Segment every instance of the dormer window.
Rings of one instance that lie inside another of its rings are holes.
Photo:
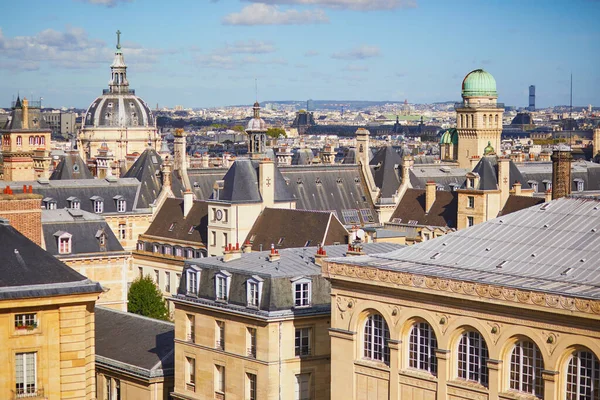
[[[216,301],[227,301],[229,297],[229,293],[231,278],[232,274],[226,271],[222,270],[215,275],[215,285]]]
[[[78,198],[71,196],[72,197],[68,197],[67,200],[70,209],[71,208],[76,209],[80,209],[80,201]]]
[[[195,267],[191,266],[186,272],[186,290],[187,294],[198,295],[199,291],[199,287],[201,271]]]
[[[576,184],[576,190],[579,192],[584,191],[584,181],[582,180],[583,179],[578,178],[574,179],[574,181]]]
[[[70,254],[72,249],[72,236],[69,232],[59,231],[54,234],[54,235],[57,239],[57,243],[58,253],[61,254]]]
[[[470,188],[474,188],[475,186],[475,179],[470,177],[468,178],[467,179],[467,187]]]
[[[545,185],[545,190],[548,191],[552,190],[552,182],[549,180],[544,180],[543,182]]]
[[[113,198],[116,202],[117,211],[121,213],[125,212],[126,210],[126,201],[122,195],[118,195]]]
[[[254,275],[254,276],[247,280],[247,303],[248,307],[254,307],[259,308],[262,295],[262,289],[264,280],[258,276]]]
[[[103,212],[104,208],[104,199],[98,196],[94,196],[89,199],[92,199],[94,212],[99,214]]]
[[[532,181],[528,181],[528,182],[530,186],[533,190],[535,192],[539,191],[538,190],[538,182],[536,181],[530,180]]]
[[[311,284],[312,282],[310,278],[300,277],[292,280],[292,284],[294,300],[294,307],[309,307],[311,304]]]
[[[57,209],[57,203],[55,199],[47,197],[48,198],[44,198],[43,201],[44,205],[47,210],[52,210]]]

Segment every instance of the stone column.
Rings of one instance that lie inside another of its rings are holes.
[[[400,346],[402,342],[397,340],[389,340],[390,358],[390,364],[389,387],[389,400],[399,400],[400,396],[399,389],[400,352]]]
[[[498,360],[488,359],[487,363],[488,371],[488,377],[489,399],[498,399],[498,393],[502,391],[501,372],[502,364],[502,360]]]
[[[450,350],[440,349],[436,349],[436,355],[438,367],[437,374],[438,381],[437,388],[437,400],[447,400],[447,384],[449,368],[450,356]]]
[[[559,374],[559,371],[555,371],[543,370],[542,373],[542,378],[544,382],[544,400],[554,400],[558,399],[557,395],[561,392],[558,390],[557,386]]]

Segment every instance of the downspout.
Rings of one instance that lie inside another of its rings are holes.
[[[282,379],[281,375],[282,371],[282,353],[281,355],[282,347],[282,321],[280,321],[279,324],[279,367],[278,365],[279,371],[279,400],[282,400],[282,395],[281,391],[282,385]]]

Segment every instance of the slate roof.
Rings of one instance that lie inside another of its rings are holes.
[[[68,255],[76,255],[94,253],[119,252],[125,251],[122,246],[107,223],[102,216],[84,211],[73,209],[57,209],[55,210],[42,210],[42,226],[46,249],[51,254],[56,256],[59,255],[58,246],[57,232],[66,232],[72,235],[71,240],[71,253]],[[99,240],[99,236],[102,232],[105,236],[105,245],[101,248]]]
[[[437,226],[444,227],[456,228],[458,201],[458,195],[456,192],[440,191],[436,191],[436,198],[428,214],[425,210],[425,190],[408,188],[392,215],[391,220],[398,223],[407,224],[411,221],[417,221],[417,225]]]
[[[136,375],[146,378],[174,375],[174,324],[172,323],[153,319],[134,314],[97,306],[95,310],[95,343],[96,361],[99,365],[123,369]]]
[[[265,250],[270,249],[272,243],[278,249],[297,247],[303,247],[320,244],[327,245],[335,243],[342,244],[348,242],[348,233],[341,222],[330,212],[287,209],[265,208],[258,217],[246,238],[251,244],[253,251]]]
[[[171,300],[195,303],[246,313],[265,318],[330,312],[330,283],[321,276],[321,267],[315,263],[316,246],[315,247],[280,249],[280,260],[271,262],[268,258],[269,251],[246,253],[241,254],[241,258],[224,263],[222,256],[186,260],[183,277],[178,292]],[[293,309],[292,280],[299,277],[311,278],[311,307]],[[259,309],[247,308],[246,283],[251,277],[258,277],[264,281]],[[215,277],[221,270],[232,274],[228,303],[215,302]],[[186,294],[185,281],[186,270],[196,267],[200,269],[199,292],[198,296]],[[370,254],[395,250],[403,246],[397,244],[383,243],[369,243],[363,245],[363,252]],[[345,255],[348,249],[347,245],[324,246],[328,256],[340,257]]]
[[[472,172],[479,174],[479,183],[475,190],[498,190],[498,158],[495,156],[484,156],[473,169]],[[530,185],[520,172],[515,163],[511,160],[509,160],[509,186],[511,186],[516,182],[520,182],[522,186],[522,189],[530,189]],[[463,183],[462,188],[466,188],[466,179]]]
[[[600,300],[600,267],[598,263],[600,256],[600,199],[580,197],[566,197],[545,204],[524,209],[444,236],[393,252],[371,256],[330,260],[334,262],[373,267],[422,275],[497,285],[505,287]]]
[[[149,208],[152,203],[156,200],[162,188],[161,166],[163,161],[159,154],[153,148],[147,148],[138,158],[130,168],[123,176],[123,178],[136,178],[141,184],[138,202],[138,208]],[[178,171],[172,171],[171,187],[174,195],[180,197],[183,195],[184,187]]]
[[[55,169],[49,179],[52,180],[77,179],[94,179],[93,175],[81,157],[78,152],[69,152],[64,156]]]
[[[500,210],[499,216],[508,214],[530,207],[541,204],[545,202],[545,198],[540,198],[525,196],[509,195],[506,203],[501,211]]]
[[[188,169],[188,175],[190,183],[196,199],[201,200],[208,200],[213,193],[213,189],[214,185],[217,180],[222,180],[229,168],[202,168],[200,169]]]
[[[0,219],[0,260],[0,299],[9,299],[54,296],[58,295],[82,293],[100,293],[102,289],[100,284],[89,280],[47,252],[9,225],[7,221]]]
[[[600,190],[600,165],[592,162],[579,160],[571,163],[572,192],[576,192],[577,186],[575,179],[582,179],[584,182],[584,190]],[[552,182],[552,162],[529,162],[516,164],[518,168],[527,182],[533,182],[537,183],[537,193],[545,193],[546,187],[543,181]]]
[[[130,213],[139,208],[137,204],[140,182],[134,178],[117,178],[111,177],[111,179],[76,179],[40,181],[21,181],[3,182],[4,184],[0,190],[7,186],[13,188],[22,188],[23,185],[32,186],[33,193],[40,194],[46,199],[52,199],[56,201],[58,209],[66,208],[70,207],[69,198],[74,198],[79,199],[81,209],[90,212],[94,212],[92,197],[98,197],[104,199],[104,210],[103,214],[118,214],[115,197],[120,196],[126,201],[126,213]]]
[[[462,186],[465,181],[466,173],[470,171],[467,169],[457,168],[445,165],[436,164],[426,165],[417,165],[415,164],[409,172],[409,177],[412,188],[425,189],[427,181],[431,181],[436,182],[436,184],[444,188],[445,191],[451,191],[454,186],[458,187]]]
[[[167,239],[195,242],[207,245],[208,209],[207,203],[203,201],[194,201],[193,205],[186,218],[183,217],[183,199],[171,198],[167,198],[161,207],[145,234],[162,238]],[[195,229],[191,230],[192,226]]]
[[[401,172],[399,169],[402,163],[402,157],[394,150],[392,146],[385,146],[380,148],[371,160],[369,164],[374,180],[375,185],[380,189],[380,196],[383,198],[391,198],[397,191],[401,183]]]
[[[302,166],[280,166],[279,168],[288,185],[293,197],[296,201],[296,209],[327,211],[335,211],[338,218],[345,225],[349,225],[365,223],[378,223],[378,216],[366,190],[366,186],[360,168],[356,163],[351,165],[324,165]],[[354,223],[344,217],[344,212],[349,212],[359,215],[360,219]],[[372,220],[364,219],[361,210],[365,210]]]
[[[212,199],[234,203],[241,203],[262,202],[262,197],[260,193],[258,184],[259,176],[259,162],[251,160],[237,160],[232,165],[223,178],[223,189],[219,191],[218,198],[210,197]],[[293,201],[294,199],[288,189],[285,181],[278,168],[274,167],[275,172],[274,177],[275,202],[280,202]]]
[[[314,154],[312,150],[308,148],[303,148],[305,149],[298,149],[292,156],[291,164],[294,165],[308,165],[312,164],[312,161],[314,157]]]

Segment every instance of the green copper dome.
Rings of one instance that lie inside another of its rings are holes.
[[[467,74],[462,83],[462,96],[464,97],[479,96],[486,97],[490,96],[497,97],[496,82],[492,75],[482,69],[477,69]]]
[[[451,128],[451,129],[446,130],[442,135],[440,139],[439,144],[450,144],[457,145],[458,143],[458,134],[456,129],[455,128]]]
[[[493,147],[492,146],[490,141],[488,141],[488,145],[485,147],[484,151],[484,155],[490,155],[495,154],[495,151]]]

